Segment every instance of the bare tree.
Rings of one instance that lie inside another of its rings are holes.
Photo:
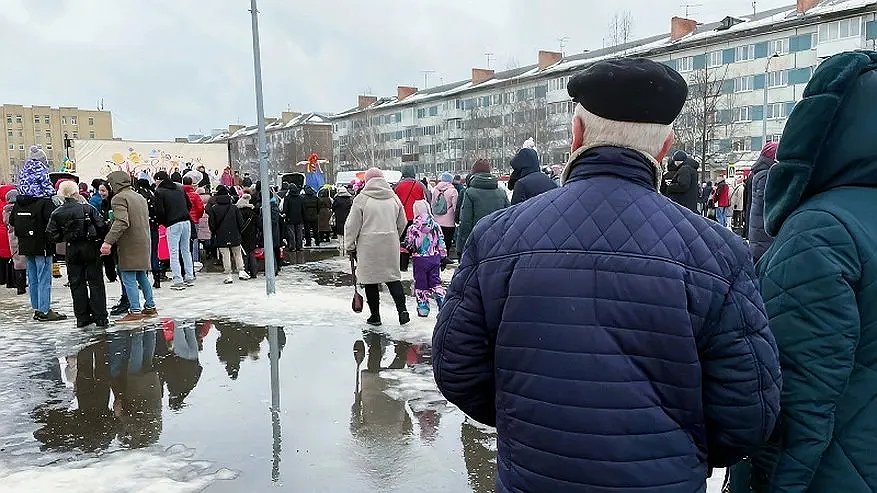
[[[632,36],[633,24],[631,12],[627,10],[623,11],[616,11],[610,21],[608,27],[608,33],[605,41],[611,46],[620,46],[628,43]]]
[[[352,161],[355,163],[358,169],[367,169],[378,164],[378,148],[380,141],[378,130],[378,126],[375,121],[376,116],[373,109],[366,109],[360,113],[351,123],[352,127],[347,137],[347,141],[346,148]]]
[[[729,65],[722,67],[711,68],[707,67],[694,71],[689,78],[689,95],[681,113],[674,124],[677,146],[698,157],[702,165],[702,173],[706,173],[707,163],[712,162],[721,149],[716,150],[714,143],[718,140],[730,138],[735,135],[739,124],[735,114],[735,100],[733,88],[727,87],[734,80],[727,78]]]

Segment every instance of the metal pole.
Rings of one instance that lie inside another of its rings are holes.
[[[767,130],[768,108],[769,67],[771,58],[768,58],[766,65],[765,72],[765,76],[763,94],[763,104],[762,127],[762,145],[767,144]]]
[[[251,0],[251,8],[255,85],[257,120],[258,127],[257,142],[259,153],[259,163],[261,187],[263,238],[266,287],[266,294],[270,295],[275,293],[275,263],[271,217],[270,188],[271,184],[269,179],[267,159],[268,155],[265,127],[263,101],[260,50],[258,24],[258,12],[255,0]]]

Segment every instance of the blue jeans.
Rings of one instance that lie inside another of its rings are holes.
[[[31,305],[34,310],[45,314],[50,310],[52,273],[52,268],[53,258],[50,256],[26,256],[26,268],[29,287]]]
[[[191,223],[191,250],[192,254],[193,262],[200,262],[200,249],[201,245],[197,235],[197,226],[195,223]]]
[[[122,271],[120,276],[125,287],[125,292],[128,296],[129,302],[130,312],[137,313],[141,312],[140,295],[141,289],[144,297],[144,308],[154,308],[155,306],[152,287],[148,279],[146,271]]]
[[[191,250],[191,227],[189,221],[182,221],[167,227],[167,238],[169,249],[171,269],[173,274],[173,280],[174,284],[179,284],[183,282],[183,275],[180,263],[180,254],[183,258],[183,266],[187,276],[186,280],[194,280],[194,271]]]
[[[724,227],[728,227],[728,223],[727,208],[720,207],[716,207],[716,221]]]
[[[197,336],[195,330],[195,324],[191,324],[181,321],[175,324],[173,342],[173,352],[182,359],[193,361],[198,361],[198,347]]]
[[[153,273],[160,272],[162,267],[158,258],[158,253],[159,237],[157,228],[156,229],[151,230],[151,265]]]

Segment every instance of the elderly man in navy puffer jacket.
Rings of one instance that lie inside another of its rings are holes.
[[[678,72],[646,59],[620,59],[597,63],[571,80],[568,90],[578,104],[573,122],[573,155],[564,172],[564,186],[482,219],[475,228],[453,280],[433,337],[433,362],[436,382],[445,396],[475,420],[498,427],[498,492],[703,492],[711,468],[732,465],[769,438],[778,416],[781,379],[776,345],[769,329],[748,249],[734,234],[660,195],[655,188],[661,175],[659,164],[672,144],[672,124],[686,100],[687,86]]]

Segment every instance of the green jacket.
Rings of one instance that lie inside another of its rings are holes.
[[[780,350],[783,373],[782,412],[771,443],[752,457],[751,490],[758,492],[829,492],[852,493],[877,491],[877,265],[877,138],[877,52],[851,52],[835,56],[821,63],[789,119],[778,151],[778,163],[770,170],[765,191],[765,222],[768,232],[777,239],[758,264],[762,292],[771,327]]]
[[[460,221],[458,232],[458,240],[457,244],[458,252],[462,252],[468,238],[478,221],[484,217],[499,210],[509,207],[510,203],[507,193],[498,187],[498,181],[496,177],[488,173],[476,173],[467,178],[468,184],[461,202]]]

